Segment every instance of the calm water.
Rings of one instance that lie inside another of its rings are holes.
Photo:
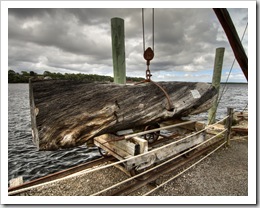
[[[25,181],[31,180],[48,174],[74,166],[88,161],[100,157],[97,148],[88,148],[84,146],[71,149],[55,151],[38,151],[32,141],[29,104],[29,88],[28,84],[9,84],[8,87],[8,180],[19,176],[23,176]],[[248,100],[248,91],[247,84],[228,84],[226,90],[219,105],[219,108],[217,112],[217,119],[223,118],[226,114],[226,109],[228,106],[232,107],[237,111],[242,111],[247,106]],[[207,113],[203,113],[198,116],[199,120],[207,120]]]

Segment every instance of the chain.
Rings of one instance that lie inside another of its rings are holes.
[[[156,86],[163,92],[167,99],[168,104],[165,108],[169,111],[173,111],[174,110],[173,105],[168,94],[165,89],[157,83],[152,81],[151,78],[152,75],[150,69],[149,70],[150,62],[154,57],[154,7],[152,10],[152,48],[150,47],[149,46],[146,50],[145,47],[145,36],[144,19],[144,10],[142,7],[142,20],[143,38],[143,56],[146,61],[147,68],[146,71],[146,80],[143,81],[146,82],[150,82],[154,84]],[[143,82],[142,80],[141,84]]]

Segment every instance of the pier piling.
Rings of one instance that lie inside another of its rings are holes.
[[[217,90],[218,92],[216,100],[213,104],[211,108],[209,109],[208,118],[208,124],[212,124],[215,123],[216,112],[217,110],[218,100],[220,84],[222,71],[223,61],[225,48],[221,47],[216,49],[215,60],[214,65],[214,69],[212,81],[212,86],[214,86]]]
[[[112,46],[113,65],[114,79],[114,83],[121,84],[125,84],[126,82],[126,73],[125,54],[125,47],[124,20],[120,18],[116,17],[111,19],[111,26]]]

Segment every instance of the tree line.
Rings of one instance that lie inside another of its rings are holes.
[[[54,80],[60,79],[67,80],[71,80],[84,81],[82,80],[89,81],[107,81],[112,82],[114,81],[113,77],[109,76],[100,75],[94,74],[84,74],[80,73],[76,74],[72,73],[67,73],[63,74],[58,72],[59,73],[55,73],[51,72],[45,70],[43,74],[37,74],[36,72],[32,71],[29,72],[25,71],[21,71],[21,73],[16,72],[13,70],[8,70],[8,83],[28,83],[30,78],[47,79],[56,79]],[[136,77],[126,77],[126,80],[131,82],[138,82],[144,80],[144,78]]]

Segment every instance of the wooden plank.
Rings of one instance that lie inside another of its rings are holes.
[[[161,161],[178,154],[179,153],[188,149],[202,142],[206,139],[205,134],[206,133],[200,133],[200,134],[193,136],[189,137],[182,141],[177,141],[151,151],[143,155],[141,155],[130,160],[125,163],[127,168],[125,169],[130,170],[135,166],[137,170],[142,169],[148,167],[155,162]]]
[[[130,134],[134,133],[133,129],[128,129],[126,130],[117,131],[116,133],[119,137],[120,136],[128,134]]]
[[[134,156],[138,154],[141,154],[148,151],[148,142],[145,140],[139,137],[134,137],[130,139],[123,139],[122,141],[122,137],[120,137],[110,134],[105,134],[97,137],[95,137],[94,142],[98,147],[104,148],[104,147],[113,155],[114,152],[119,155],[120,155],[120,158],[125,158],[130,156]],[[138,147],[138,152],[137,150]]]
[[[238,133],[248,133],[248,127],[240,126],[233,126],[232,125],[231,130]]]

